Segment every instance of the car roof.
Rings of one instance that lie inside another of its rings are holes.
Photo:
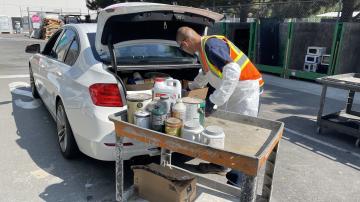
[[[79,24],[68,24],[64,26],[64,28],[68,27],[72,27],[84,33],[95,33],[97,28],[97,24],[95,23],[81,23]]]

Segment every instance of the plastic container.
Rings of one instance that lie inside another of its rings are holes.
[[[165,122],[167,116],[166,109],[160,106],[156,105],[155,106],[151,113],[151,128],[156,131],[161,132],[165,131],[164,130]]]
[[[133,94],[128,94],[126,98],[127,100],[127,114],[128,122],[133,124],[134,122],[134,115],[136,111],[141,110],[146,108],[147,104],[149,104],[151,101],[152,97],[150,94],[142,93],[137,93]]]
[[[200,138],[201,143],[208,145],[215,148],[224,149],[225,140],[225,136],[224,132],[222,128],[218,126],[207,126],[204,131],[201,133]]]
[[[150,115],[152,115],[148,112],[143,110],[138,110],[140,111],[135,112],[134,117],[134,124],[143,128],[151,129],[150,128]]]
[[[203,131],[204,129],[200,124],[199,122],[195,121],[190,121],[185,123],[182,129],[182,132],[181,137],[188,140],[193,141],[200,142],[200,135]]]
[[[175,105],[173,105],[172,110],[172,117],[174,117],[180,119],[180,120],[185,121],[186,110],[186,106],[185,105],[182,101],[182,99],[178,99]]]
[[[171,117],[172,118],[168,118],[165,123],[165,133],[171,135],[175,136],[180,137],[181,134],[182,122],[180,119]]]
[[[160,78],[155,78],[155,83],[153,89],[153,97],[159,97],[163,95],[168,95],[170,99],[170,102],[175,104],[177,99],[181,98],[181,85],[180,81],[175,79],[169,78],[170,79]]]

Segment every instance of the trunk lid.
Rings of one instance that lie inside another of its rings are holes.
[[[123,3],[115,4],[104,9],[99,13],[95,45],[96,49],[100,56],[108,53],[108,45],[126,41],[144,39],[153,39],[176,40],[176,32],[179,27],[184,26],[188,26],[194,29],[200,34],[204,34],[206,27],[211,26],[216,22],[222,19],[223,15],[206,10],[190,7],[162,4],[137,2],[135,3]]]

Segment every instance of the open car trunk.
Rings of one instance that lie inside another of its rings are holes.
[[[125,89],[130,91],[135,89],[129,89],[128,84],[131,84],[131,78],[136,71],[144,78],[145,84],[150,78],[146,78],[145,74],[149,72],[158,72],[167,74],[174,79],[183,80],[193,80],[200,68],[200,64],[194,63],[190,63],[178,64],[180,63],[155,64],[147,65],[139,63],[136,64],[122,65],[117,62],[117,56],[114,50],[114,44],[118,44],[123,42],[148,39],[153,40],[164,40],[176,42],[176,33],[178,29],[183,26],[191,27],[201,35],[206,34],[206,27],[211,26],[216,22],[222,19],[223,15],[206,10],[190,7],[151,3],[137,2],[139,3],[123,3],[112,5],[99,12],[97,30],[95,44],[96,50],[101,58],[111,58],[111,65],[108,69],[113,72],[119,78],[122,85]]]

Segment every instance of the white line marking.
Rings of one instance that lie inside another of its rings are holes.
[[[19,78],[29,78],[29,74],[22,74],[20,75],[3,75],[1,76],[0,74],[0,79],[4,79]]]
[[[313,150],[313,148],[303,144],[299,142],[296,142],[294,143],[309,150]]]
[[[333,149],[335,149],[342,152],[350,154],[358,158],[360,158],[360,154],[358,153],[352,152],[346,149],[330,144],[309,136],[290,129],[289,128],[285,128],[285,131],[289,132],[293,134],[301,137],[312,141],[317,143],[320,144],[327,146]]]
[[[315,152],[321,155],[326,157],[335,161],[337,159],[335,157],[331,156],[320,151],[317,151]]]
[[[344,163],[349,166],[357,169],[360,170],[360,167],[350,163]]]

